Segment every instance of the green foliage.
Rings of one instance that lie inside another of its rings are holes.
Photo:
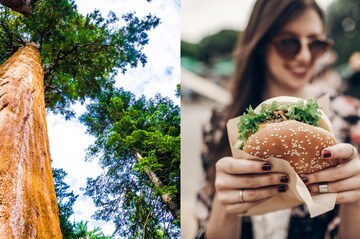
[[[147,100],[144,96],[137,100],[133,94],[122,89],[117,89],[104,92],[97,101],[87,106],[87,112],[80,119],[87,127],[87,132],[97,138],[94,144],[88,148],[87,160],[99,156],[99,164],[104,170],[103,174],[96,178],[88,179],[86,190],[86,194],[92,197],[97,209],[95,219],[112,220],[116,226],[116,234],[128,238],[178,238],[180,234],[179,222],[180,196],[180,108],[169,99],[157,95],[152,99]],[[159,184],[154,183],[148,175],[156,175]],[[164,195],[170,197],[173,204],[162,200]]]
[[[215,34],[203,38],[200,42],[195,44],[183,41],[181,43],[181,53],[182,57],[189,57],[205,63],[210,64],[220,58],[229,58],[234,50],[239,33],[238,31],[230,30],[225,29]]]
[[[4,61],[20,47],[28,42],[34,42],[38,45],[44,67],[44,73],[45,97],[47,108],[56,113],[61,113],[69,117],[73,116],[73,112],[69,108],[70,104],[76,101],[84,102],[88,98],[94,99],[103,89],[111,87],[114,83],[113,77],[119,72],[125,72],[128,67],[136,67],[140,62],[143,66],[146,62],[146,57],[142,52],[143,46],[149,42],[147,32],[158,25],[160,21],[157,17],[150,15],[141,20],[133,13],[126,14],[120,19],[111,11],[106,19],[97,10],[85,16],[78,13],[74,0],[40,0],[33,3],[32,13],[28,18],[7,8],[0,7],[0,62]]]
[[[200,50],[198,44],[196,44],[184,41],[181,41],[181,56],[184,57],[189,57],[194,59],[198,59],[199,57],[199,52]]]
[[[87,222],[81,221],[74,224],[74,236],[71,238],[68,239],[112,239],[115,237],[111,236],[107,236],[102,232],[100,228],[98,228],[98,227],[92,230],[89,230],[87,224],[89,223]]]
[[[180,97],[181,95],[181,85],[179,84],[176,85],[176,90],[175,95],[176,97]]]
[[[181,41],[181,66],[188,70],[197,74],[202,75],[222,78],[223,77],[227,78],[233,74],[234,67],[234,63],[232,59],[232,53],[235,47],[239,33],[238,31],[230,30],[225,29],[215,34],[205,37],[200,42],[195,44],[184,41]]]
[[[360,1],[356,0],[335,0],[329,7],[327,11],[327,22],[330,29],[330,36],[335,40],[335,44],[334,49],[338,55],[338,60],[337,64],[339,65],[347,63],[350,56],[354,51],[360,51]]]
[[[73,210],[73,206],[78,196],[79,195],[74,195],[73,191],[69,192],[69,186],[64,181],[65,176],[66,178],[67,173],[63,169],[59,169],[53,168],[52,170],[54,179],[54,183],[58,204],[60,220],[60,226],[63,237],[65,239],[73,238],[74,234],[73,228],[73,224],[69,220],[70,216],[74,213]]]
[[[200,59],[202,59],[202,61],[206,63],[210,63],[216,59],[217,58],[222,57],[229,57],[232,53],[236,44],[236,43],[239,33],[238,31],[230,30],[222,30],[216,34],[208,36],[202,39],[199,43],[200,50],[199,55]]]
[[[88,230],[87,223],[83,221],[70,223],[69,219],[73,212],[73,206],[78,196],[79,195],[74,195],[73,191],[69,192],[69,186],[63,181],[68,174],[62,169],[57,169],[55,168],[52,170],[55,183],[54,182],[58,204],[60,220],[60,228],[62,233],[63,239],[82,239],[80,238],[89,239],[113,239],[113,236],[105,236],[99,227],[92,230]]]

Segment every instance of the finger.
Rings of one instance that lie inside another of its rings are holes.
[[[255,202],[261,200],[266,199],[283,192],[286,192],[288,186],[284,185],[278,185],[276,186],[275,186],[263,188],[252,190],[254,189],[243,189],[243,194],[241,199],[241,190],[230,190],[218,191],[217,196],[218,194],[218,200],[223,204],[229,204],[240,203],[243,199],[244,203]]]
[[[349,191],[338,193],[337,196],[336,203],[341,204],[345,203],[349,203],[356,202],[360,200],[360,191],[358,190],[354,190],[356,191]]]
[[[360,181],[358,177],[351,177],[346,179],[334,182],[328,183],[328,189],[330,193],[337,193],[347,191],[356,190],[360,189]],[[319,184],[313,184],[307,186],[310,192],[314,194],[319,194]]]
[[[224,173],[216,178],[215,185],[218,190],[224,189],[245,188],[258,188],[268,186],[281,184],[285,184],[289,182],[289,178],[286,174],[278,173],[255,174],[241,175],[234,175]]]
[[[305,175],[302,176],[302,179],[307,185],[321,182],[332,182],[342,180],[353,176],[360,173],[360,163],[356,160],[357,161],[353,160],[352,161],[339,165],[335,167],[328,168],[311,174]]]
[[[358,153],[356,148],[350,144],[344,143],[340,143],[323,149],[322,154],[323,158],[328,159],[339,159],[339,162],[342,163],[358,157]]]
[[[230,174],[236,174],[255,173],[260,173],[272,171],[271,170],[272,167],[270,163],[258,160],[238,159],[237,159],[230,157],[226,157],[221,159],[216,163],[216,170],[218,171],[222,171],[226,172]]]
[[[259,201],[254,202],[236,203],[232,204],[228,204],[224,205],[224,206],[226,210],[229,214],[244,214],[248,211],[247,210],[257,205],[262,203],[268,199],[264,199]]]

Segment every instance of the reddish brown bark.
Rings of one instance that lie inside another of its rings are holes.
[[[53,239],[62,238],[59,224],[58,209],[50,161],[50,156],[44,98],[42,65],[38,50],[33,46],[29,45],[21,48],[4,63],[0,67],[0,196],[0,238]]]
[[[28,16],[30,15],[31,9],[30,0],[0,0],[0,3],[5,6],[10,8],[13,10],[23,14],[23,15]]]

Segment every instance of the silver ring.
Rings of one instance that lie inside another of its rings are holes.
[[[352,159],[354,156],[356,152],[355,150],[358,150],[354,148],[356,147],[352,146],[352,154],[350,158],[348,159]]]
[[[326,183],[320,183],[318,184],[319,192],[322,193],[328,193],[329,191],[328,184]]]
[[[245,202],[243,197],[243,193],[244,191],[242,188],[239,193],[240,199],[240,203],[244,203]]]

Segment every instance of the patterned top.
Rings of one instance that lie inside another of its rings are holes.
[[[328,239],[333,238],[339,238],[338,232],[340,221],[338,214],[338,205],[333,210],[314,218],[310,218],[308,210],[303,204],[299,206],[288,210],[289,215],[285,229],[288,233],[283,238],[296,239],[304,238],[315,239],[324,238]],[[360,100],[353,97],[341,95],[331,96],[329,117],[332,122],[335,135],[339,143],[341,142],[353,144],[360,151]],[[214,187],[208,182],[199,192],[197,198],[197,207],[196,215],[198,219],[199,230],[196,238],[205,238],[204,233],[210,213],[212,200],[214,196]],[[219,137],[221,127],[225,123],[215,119],[222,116],[219,112],[214,111],[211,121],[211,125],[206,125],[203,130],[204,142],[202,157],[202,161],[205,172],[210,171],[210,164],[208,154],[209,150]],[[249,239],[255,237],[254,222],[259,223],[265,218],[251,217],[243,217],[242,224],[242,238]],[[277,217],[285,217],[280,213],[287,213],[279,211]]]

